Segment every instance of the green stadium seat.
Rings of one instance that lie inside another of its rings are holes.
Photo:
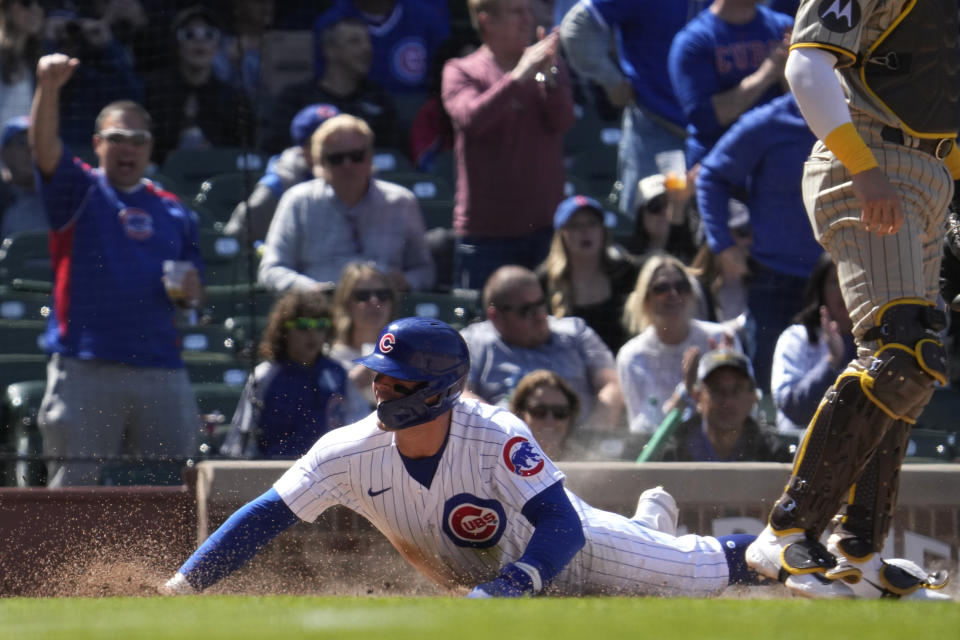
[[[0,319],[0,354],[46,354],[46,345],[45,334],[47,323],[43,320],[12,320]]]
[[[221,354],[234,355],[236,351],[232,335],[222,323],[214,323],[205,325],[185,326],[178,327],[181,338],[181,347],[184,352]]]
[[[255,280],[257,258],[255,253],[248,252],[238,239],[223,234],[213,229],[201,228],[199,234],[200,248],[205,264],[205,279],[207,285],[235,285],[251,282],[251,266],[248,262],[248,258],[253,258],[252,276]]]
[[[201,225],[219,230],[226,224],[237,204],[246,199],[252,192],[263,172],[241,171],[236,171],[229,173],[214,175],[202,182],[195,196],[187,203],[200,217]]]
[[[268,314],[276,300],[276,296],[259,284],[246,283],[235,285],[211,285],[206,287],[204,304],[201,310],[201,315],[207,322],[222,322],[231,317],[252,315],[250,305],[252,300],[253,307],[252,311],[253,315],[263,315]]]
[[[189,193],[197,193],[202,182],[215,175],[243,171],[249,171],[259,176],[266,169],[267,157],[259,153],[239,148],[227,147],[216,147],[211,149],[176,150],[169,153],[159,169],[159,173],[173,180]]]
[[[51,312],[51,302],[49,293],[44,293],[18,290],[12,286],[0,286],[0,320],[29,320],[46,321]]]
[[[578,176],[583,182],[588,190],[588,195],[592,195],[601,201],[605,201],[608,194],[612,191],[614,184],[617,180],[616,174],[617,162],[617,146],[613,145],[596,144],[592,147],[580,151],[569,157],[567,165],[568,173]]]
[[[250,366],[249,362],[229,354],[202,352],[183,351],[182,355],[191,383],[216,383],[242,387],[246,380]]]
[[[449,183],[442,178],[436,175],[414,171],[396,171],[394,172],[385,172],[379,176],[381,179],[401,185],[409,189],[415,196],[420,204],[424,217],[425,227],[429,229],[437,227],[452,228],[453,196],[453,190]]]
[[[46,368],[49,357],[45,354],[35,353],[24,354],[20,353],[0,353],[0,389],[4,389],[9,385],[13,383],[28,380],[46,379]]]
[[[183,484],[183,472],[186,461],[178,460],[168,461],[109,461],[103,464],[100,471],[99,485],[106,486],[143,486],[147,485],[162,486],[175,486]]]
[[[11,384],[6,387],[2,401],[3,429],[3,452],[22,456],[42,456],[42,440],[37,422],[40,405],[45,392],[46,380],[32,380]],[[3,468],[4,486],[41,486],[46,484],[46,466],[42,460],[17,460],[9,459],[4,461]]]
[[[372,162],[374,169],[377,173],[377,177],[386,172],[405,172],[414,170],[413,164],[404,152],[398,149],[384,148],[375,148],[373,153]]]
[[[269,309],[265,309],[261,314],[252,317],[242,314],[226,319],[223,323],[229,331],[235,342],[237,348],[242,354],[248,351],[255,352],[268,322]]]
[[[10,284],[16,279],[52,282],[53,278],[48,243],[48,233],[44,231],[18,233],[4,239],[0,245],[0,284]]]
[[[401,297],[399,317],[414,316],[436,318],[460,330],[473,321],[481,317],[479,292],[465,289],[458,289],[448,293],[422,292],[407,292]]]
[[[960,430],[960,392],[952,388],[938,388],[934,393],[930,401],[917,420],[915,428],[944,431],[955,431]]]
[[[939,430],[919,428],[915,427],[911,429],[906,455],[905,462],[925,462],[940,463],[955,462],[960,456],[960,427],[954,426],[952,433]]]

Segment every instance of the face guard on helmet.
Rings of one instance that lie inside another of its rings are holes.
[[[441,321],[417,317],[398,319],[388,324],[381,334],[374,352],[354,361],[375,371],[401,380],[425,383],[407,396],[379,403],[376,411],[381,422],[390,429],[403,429],[427,422],[448,411],[461,395],[469,367],[469,354],[466,343],[457,331]]]

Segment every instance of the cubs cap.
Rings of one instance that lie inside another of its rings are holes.
[[[702,356],[699,363],[697,371],[697,378],[698,382],[702,382],[712,373],[718,369],[725,367],[733,368],[747,376],[755,385],[756,383],[752,365],[745,355],[737,351],[724,348],[709,351]]]
[[[559,204],[554,217],[554,229],[559,229],[564,226],[573,214],[582,208],[590,209],[599,214],[605,226],[611,228],[616,227],[616,218],[614,214],[605,211],[600,202],[591,197],[583,195],[573,195],[564,200]]]
[[[339,114],[339,110],[334,105],[323,103],[309,105],[300,110],[293,118],[290,125],[290,133],[291,139],[295,145],[301,146],[305,144],[316,130],[327,120]]]
[[[661,174],[653,174],[642,179],[638,182],[636,196],[635,200],[637,208],[643,207],[648,202],[662,195],[667,193],[666,180],[665,176]]]
[[[5,147],[12,138],[22,132],[28,131],[29,123],[29,118],[26,116],[16,116],[9,119],[4,123],[2,131],[0,134],[0,147]]]

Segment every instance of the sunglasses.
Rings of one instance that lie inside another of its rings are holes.
[[[151,132],[147,130],[135,130],[112,128],[108,128],[97,133],[98,137],[113,145],[125,143],[137,146],[144,146],[150,143],[153,138]]]
[[[176,33],[177,39],[182,42],[185,41],[211,41],[219,38],[221,33],[218,28],[210,26],[189,26],[179,28]]]
[[[325,164],[335,167],[340,166],[348,159],[354,164],[358,164],[364,161],[367,157],[368,153],[368,149],[358,149],[339,152],[335,152],[323,155],[322,159]]]
[[[539,419],[543,419],[549,414],[553,419],[560,420],[568,419],[572,414],[570,407],[565,405],[535,405],[527,407],[525,411],[535,418]]]
[[[679,280],[672,282],[663,282],[652,285],[650,289],[653,294],[659,295],[663,295],[671,291],[673,291],[680,295],[684,295],[690,293],[692,288],[689,282],[685,280]]]
[[[534,316],[541,311],[546,310],[546,298],[542,298],[533,302],[515,305],[495,304],[494,307],[503,312],[512,312],[524,318],[528,319]]]
[[[374,297],[380,301],[387,301],[392,300],[392,292],[390,289],[384,288],[382,289],[370,289],[356,290],[351,294],[352,299],[358,302],[368,302]]]
[[[288,329],[323,331],[330,328],[331,322],[329,318],[320,318],[298,317],[284,322],[284,327]]]

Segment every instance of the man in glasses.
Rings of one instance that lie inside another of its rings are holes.
[[[702,161],[697,183],[698,204],[709,248],[715,255],[724,285],[747,281],[747,304],[756,326],[753,362],[758,384],[765,394],[769,391],[771,364],[777,339],[801,308],[804,287],[823,248],[816,241],[804,208],[801,181],[804,163],[816,138],[809,129],[792,94],[788,93],[747,112],[723,135]],[[732,223],[731,199],[736,197],[746,205],[754,240],[748,253],[740,247]]]
[[[699,360],[692,396],[696,411],[690,418],[682,423],[665,446],[661,459],[665,461],[696,461],[705,462],[750,461],[790,462],[792,455],[784,442],[779,441],[774,433],[758,424],[750,415],[757,402],[757,388],[751,364],[745,355],[732,349],[721,348],[706,352]]]
[[[345,264],[358,260],[372,262],[390,278],[392,286],[399,290],[426,290],[433,285],[435,274],[432,258],[425,240],[425,224],[416,198],[407,188],[373,178],[372,155],[374,136],[366,122],[352,115],[340,114],[326,121],[316,130],[311,140],[312,161],[318,178],[294,186],[282,196],[267,235],[259,271],[259,281],[271,291],[282,292],[292,289],[332,291]]]
[[[577,425],[593,430],[612,431],[621,426],[623,405],[613,354],[599,336],[579,317],[556,318],[549,316],[543,290],[534,272],[518,265],[507,265],[496,270],[489,278],[482,294],[487,320],[467,326],[462,332],[470,349],[473,366],[467,382],[467,393],[492,404],[508,406],[511,394],[523,376],[537,369],[548,369],[556,372],[572,386],[582,400],[581,422]]]
[[[37,66],[37,82],[28,137],[51,230],[50,247],[54,275],[52,307],[46,339],[53,354],[48,368],[48,384],[39,417],[45,455],[64,458],[49,462],[49,486],[98,483],[100,466],[94,459],[126,454],[178,459],[194,455],[198,428],[196,403],[181,357],[175,322],[176,306],[196,306],[202,297],[202,264],[195,216],[174,197],[143,178],[150,158],[152,140],[150,115],[140,105],[127,101],[108,104],[97,116],[92,144],[100,166],[94,170],[72,155],[58,136],[60,91],[81,62],[58,52],[41,58]],[[163,282],[164,262],[188,263],[174,302]]]
[[[719,594],[730,584],[750,581],[753,576],[744,569],[743,550],[754,536],[740,534],[718,538],[694,535],[676,536],[678,511],[674,499],[660,487],[643,492],[633,518],[595,509],[563,487],[564,475],[541,450],[525,424],[509,411],[460,397],[472,360],[462,337],[449,325],[426,318],[403,318],[385,326],[374,352],[356,361],[376,372],[372,387],[378,403],[376,411],[358,422],[326,434],[266,492],[236,512],[200,546],[161,589],[164,594],[191,594],[206,589],[241,566],[280,533],[300,520],[312,522],[331,505],[344,505],[371,522],[408,562],[439,587],[468,593],[471,598],[514,597],[539,594],[564,595],[616,595],[707,596]]]

